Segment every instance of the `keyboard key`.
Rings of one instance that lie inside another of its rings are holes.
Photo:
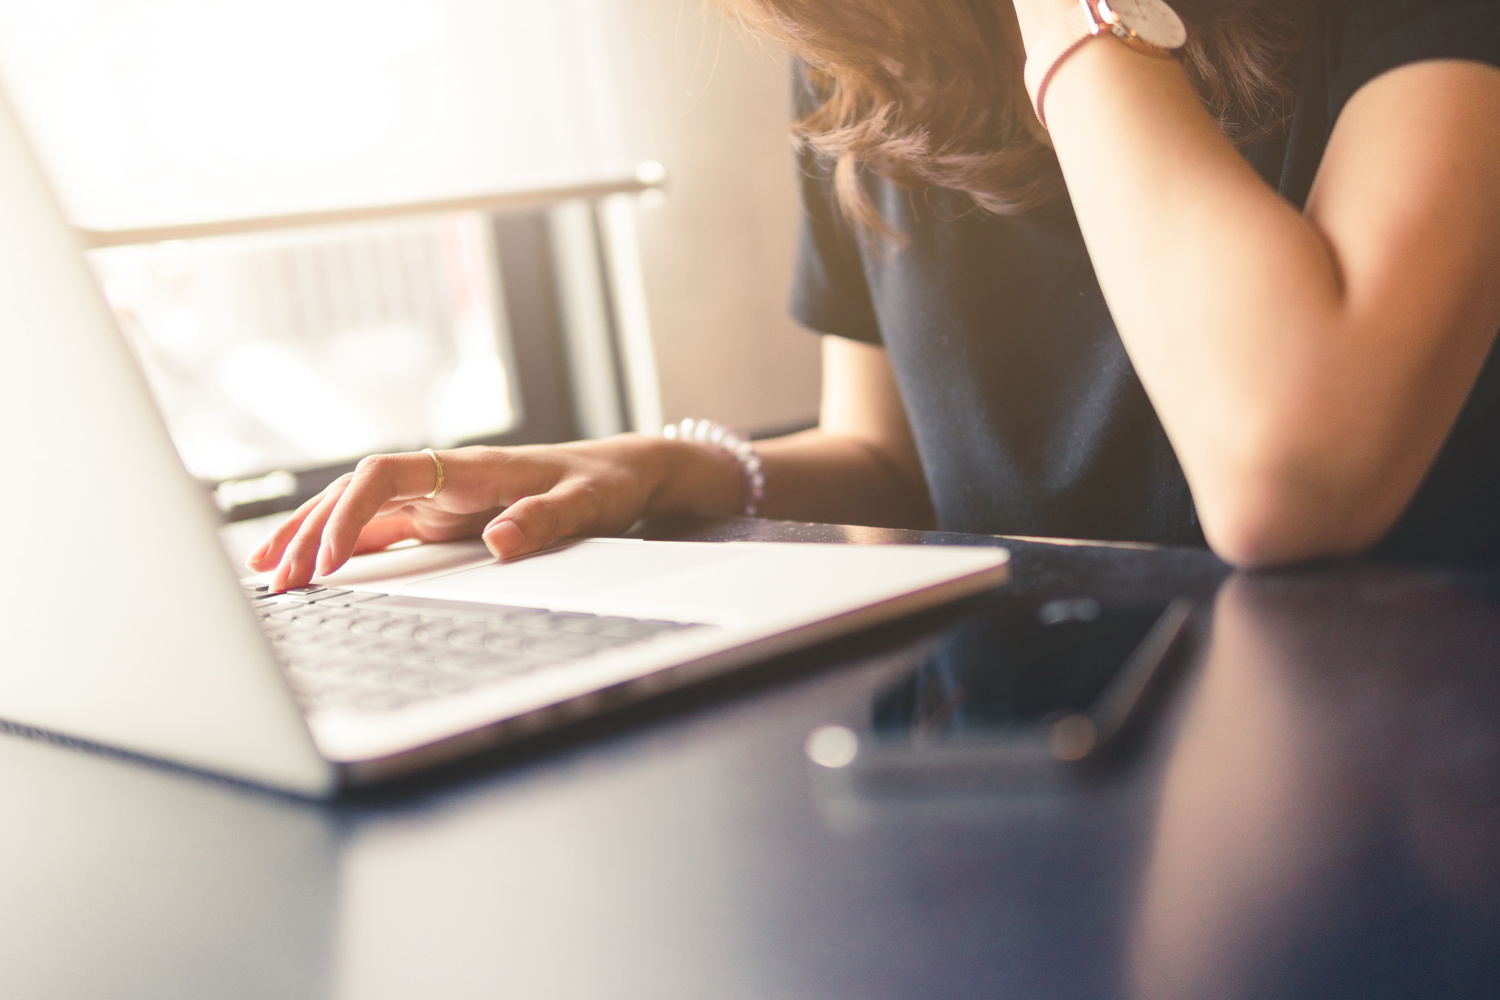
[[[552,630],[568,633],[586,634],[591,633],[599,627],[600,621],[599,616],[576,613],[564,613],[560,612],[554,614],[549,625]]]
[[[452,670],[463,670],[473,668],[482,668],[483,664],[489,659],[490,654],[482,650],[465,650],[451,648],[434,656],[432,662],[436,667]]]
[[[322,607],[344,607],[360,604],[386,596],[382,594],[367,592],[340,592],[342,593],[319,594],[310,599]]]
[[[600,650],[632,645],[642,640],[636,638],[615,636],[599,634],[591,634],[587,638]]]
[[[568,662],[693,626],[685,623],[401,597],[362,591],[311,587],[273,597],[263,594],[255,601],[262,625],[284,663],[288,678],[300,702],[310,707],[373,712],[390,711],[425,700],[456,695],[541,668],[565,668]]]
[[[296,613],[289,613],[284,617],[272,616],[273,620],[291,621],[301,623],[305,625],[324,625],[324,615],[305,607]]]
[[[608,628],[618,628],[622,625],[633,625],[638,623],[630,618],[606,618],[602,615],[579,615],[572,618],[564,618],[556,624],[556,630],[566,633],[583,634],[589,635],[600,633]]]
[[[316,622],[323,613],[317,606],[304,604],[285,604],[273,612],[267,617],[277,620],[294,621],[306,619]]]
[[[367,604],[374,609],[402,613],[423,615],[434,619],[483,621],[501,614],[508,609],[494,605],[420,598],[413,598],[396,595],[373,597]]]
[[[449,634],[455,631],[455,623],[448,621],[431,621],[423,623],[413,631],[413,638],[420,641],[431,642],[446,642]]]
[[[393,671],[388,679],[392,687],[406,694],[424,696],[442,692],[434,687],[434,682],[439,674],[433,670],[404,666]]]
[[[559,623],[568,619],[552,612],[541,615],[530,615],[507,620],[508,625],[528,632],[537,633],[556,634],[560,632]]]
[[[310,586],[289,590],[285,592],[288,596],[306,601],[320,600],[339,595],[350,593],[349,589],[331,589],[318,586]]]
[[[361,688],[355,688],[338,692],[333,699],[320,698],[318,704],[345,705],[367,711],[389,711],[403,707],[415,700],[411,695],[391,689]]]
[[[544,657],[539,657],[516,651],[506,651],[499,653],[491,652],[481,661],[476,661],[464,669],[470,672],[482,676],[491,678],[523,673],[555,661]]]
[[[545,635],[528,639],[525,645],[525,651],[544,654],[559,658],[585,657],[598,651],[599,645],[582,636],[556,635]]]
[[[391,654],[407,663],[418,664],[429,664],[437,654],[450,648],[446,644],[426,643],[402,637],[387,637]]]
[[[489,682],[490,679],[480,674],[463,671],[442,670],[430,672],[424,679],[427,691],[436,696],[447,696],[465,693]]]
[[[382,631],[388,636],[412,637],[415,633],[425,622],[418,616],[385,614],[384,618],[385,624]]]
[[[486,640],[491,634],[490,630],[482,627],[471,626],[457,628],[448,633],[447,640],[450,644],[463,647],[476,648],[484,647]]]
[[[287,659],[287,668],[301,677],[311,679],[315,678],[328,682],[347,683],[351,681],[364,661],[344,657],[331,650],[319,650],[325,655],[295,655]]]
[[[618,619],[609,623],[601,624],[596,634],[623,639],[642,639],[649,638],[661,632],[680,627],[677,623],[629,619]]]
[[[493,653],[512,653],[519,652],[525,648],[526,635],[524,633],[492,631],[487,634],[484,643],[485,649]]]
[[[516,625],[529,620],[550,620],[554,612],[538,608],[498,606],[492,608],[489,617],[498,624]]]
[[[404,664],[398,659],[375,654],[371,654],[354,661],[347,673],[349,677],[362,683],[384,684],[396,673],[406,668]]]
[[[362,633],[351,633],[340,636],[341,647],[352,652],[384,652],[392,648],[392,641],[380,634]]]
[[[302,646],[320,646],[327,647],[342,646],[347,640],[347,636],[333,630],[320,628],[315,625],[304,623],[294,623],[282,637],[282,642]]]
[[[315,599],[325,589],[320,587],[311,587],[303,589],[270,593],[265,596],[272,597],[284,604],[306,604]]]

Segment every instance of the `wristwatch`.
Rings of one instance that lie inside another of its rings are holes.
[[[1163,0],[1075,0],[1067,11],[1050,24],[1029,48],[1024,73],[1025,83],[1039,121],[1046,127],[1042,103],[1048,84],[1065,59],[1091,38],[1113,35],[1139,51],[1158,57],[1168,57],[1187,42],[1187,29],[1175,11]]]

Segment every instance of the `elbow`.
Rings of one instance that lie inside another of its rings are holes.
[[[1332,533],[1290,530],[1282,520],[1251,509],[1230,514],[1200,515],[1205,536],[1212,551],[1226,563],[1240,570],[1269,569],[1354,555],[1369,547],[1374,541],[1351,540]]]
[[[1291,460],[1284,454],[1215,470],[1215,474],[1194,485],[1193,491],[1206,541],[1217,556],[1238,569],[1265,569],[1358,555],[1376,544],[1392,526],[1406,503],[1393,504],[1360,485],[1364,481],[1333,461]]]

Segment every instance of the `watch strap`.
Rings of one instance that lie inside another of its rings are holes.
[[[1098,37],[1104,28],[1087,0],[1079,0],[1048,26],[1029,49],[1024,69],[1024,81],[1038,120],[1045,129],[1046,125],[1043,103],[1046,90],[1053,76],[1064,60],[1085,42],[1094,37]]]

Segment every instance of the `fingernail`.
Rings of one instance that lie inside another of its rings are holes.
[[[514,521],[502,520],[491,526],[484,536],[485,545],[496,558],[504,559],[518,551],[525,543],[524,533]]]

